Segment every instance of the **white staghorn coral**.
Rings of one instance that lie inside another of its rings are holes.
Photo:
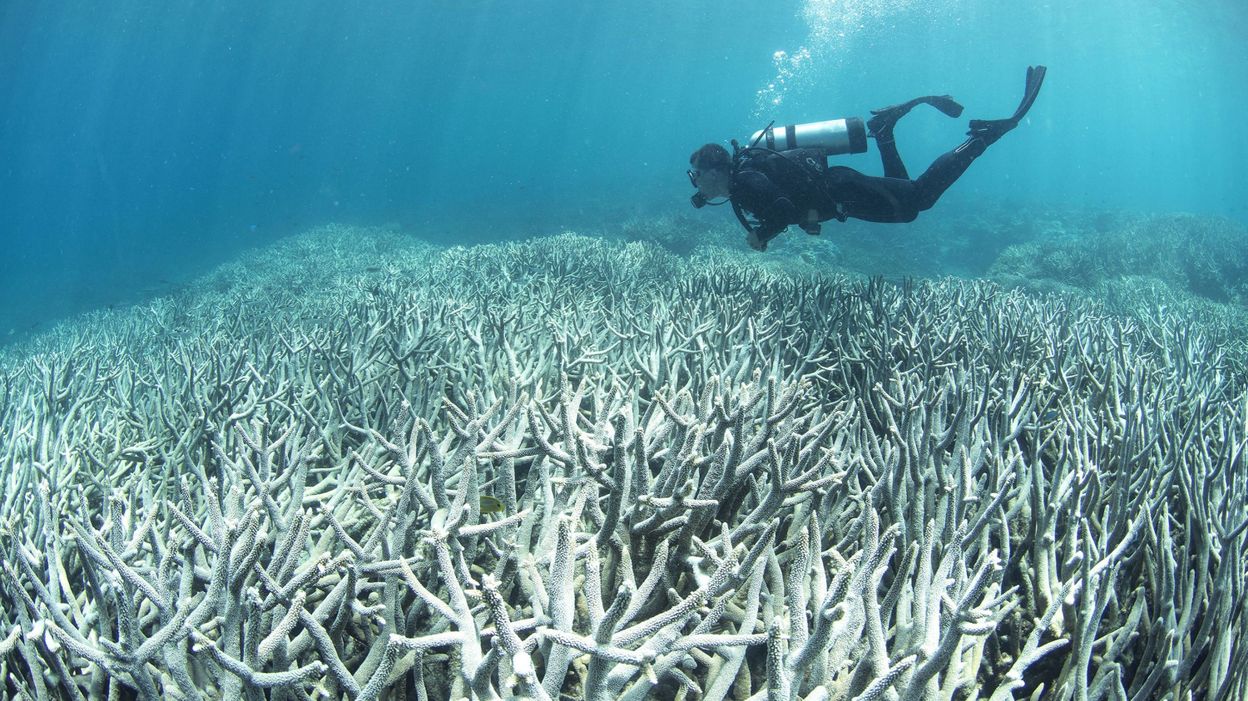
[[[1246,494],[1242,449],[1248,439],[1248,376],[1237,348],[1172,308],[1126,317],[1073,297],[1041,298],[969,281],[907,284],[788,277],[733,261],[679,260],[643,243],[618,245],[568,234],[532,242],[437,251],[383,234],[336,229],[316,232],[260,254],[268,269],[234,265],[203,286],[139,310],[102,314],[10,353],[0,367],[0,555],[0,695],[39,698],[256,698],[911,699],[1083,697],[1243,697]]]

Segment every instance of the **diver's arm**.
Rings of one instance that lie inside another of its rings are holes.
[[[802,219],[796,207],[783,190],[778,187],[764,174],[753,170],[739,172],[734,182],[733,196],[742,207],[754,215],[759,222],[756,232],[763,249],[768,241],[778,235],[791,224],[798,224]]]

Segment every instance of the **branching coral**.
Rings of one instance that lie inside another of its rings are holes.
[[[791,699],[1240,698],[1247,694],[1244,611],[1248,394],[1241,358],[1178,310],[1153,311],[1147,324],[1071,298],[1036,298],[983,283],[886,284],[788,278],[736,263],[682,262],[641,243],[619,246],[571,235],[369,264],[410,275],[344,270],[328,285],[304,289],[282,316],[263,304],[267,282],[164,301],[157,311],[100,318],[6,363],[0,400],[4,476],[0,651],[5,696],[34,698],[274,698]],[[300,266],[280,249],[267,253],[277,270]],[[286,250],[316,250],[313,236]]]
[[[1179,291],[1216,301],[1242,304],[1248,300],[1248,233],[1242,225],[1230,220],[1190,215],[1142,216],[1121,217],[1097,227],[1097,219],[1085,215],[1074,217],[1054,231],[1005,249],[992,267],[990,274],[997,277],[1035,282],[1054,282],[1088,289],[1115,282],[1124,277],[1142,276],[1161,281]]]

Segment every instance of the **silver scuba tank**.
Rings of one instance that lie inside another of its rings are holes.
[[[747,144],[760,146],[776,151],[784,151],[794,149],[817,148],[825,151],[830,155],[861,153],[867,151],[867,135],[863,121],[856,117],[851,117],[794,125],[774,126],[754,132]]]

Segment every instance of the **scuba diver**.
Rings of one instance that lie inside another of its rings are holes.
[[[747,243],[756,250],[766,250],[767,243],[790,225],[797,225],[811,235],[820,233],[822,221],[852,218],[884,223],[911,223],[920,212],[931,208],[940,197],[988,147],[1021,122],[1036,98],[1045,75],[1045,66],[1028,67],[1024,95],[1013,117],[995,120],[971,120],[967,141],[937,158],[919,178],[910,179],[899,154],[892,132],[897,121],[918,104],[927,104],[956,119],[964,108],[949,96],[926,96],[874,111],[864,127],[861,119],[852,118],[764,129],[754,134],[746,148],[732,140],[733,154],[718,144],[706,144],[691,155],[688,176],[697,191],[691,198],[694,208],[731,203],[737,217],[747,231]],[[846,166],[827,166],[828,155],[866,152],[868,135],[876,140],[884,168],[884,177],[869,176]]]

